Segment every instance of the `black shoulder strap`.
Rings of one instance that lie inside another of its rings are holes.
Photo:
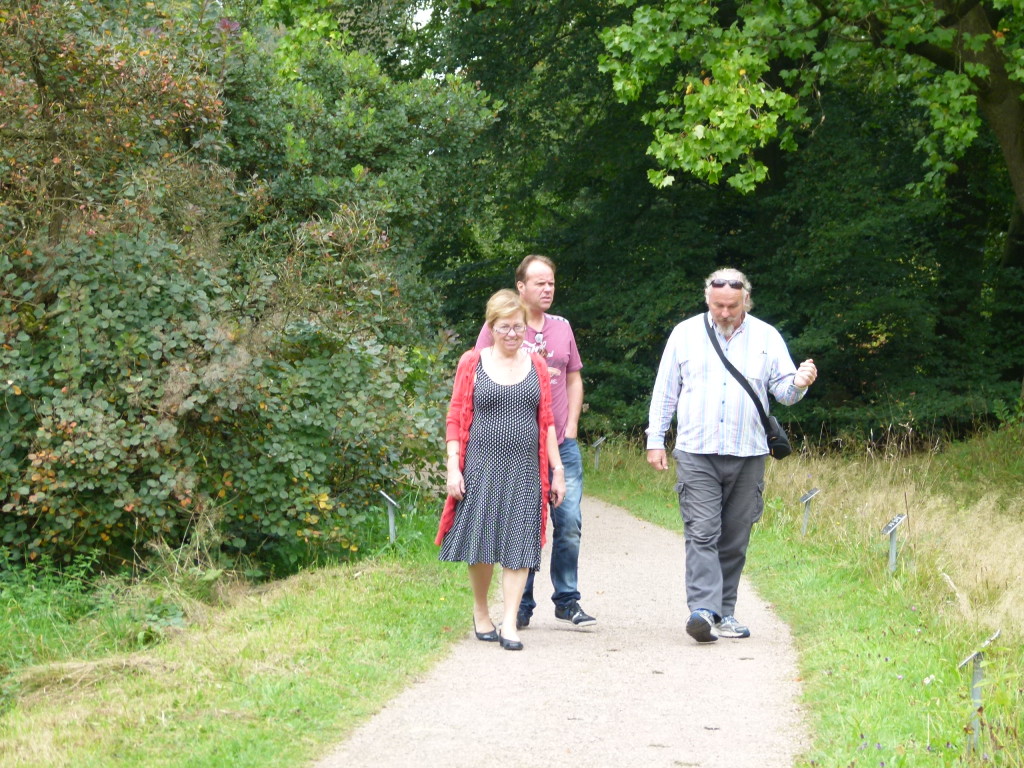
[[[705,315],[705,328],[714,347],[726,368],[737,380],[753,400],[759,414],[763,426],[768,432],[768,417],[763,405],[759,398],[749,383],[743,375],[725,356],[717,339],[716,334],[711,325],[710,319]]]

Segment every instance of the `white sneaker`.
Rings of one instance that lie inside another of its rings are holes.
[[[746,638],[750,636],[750,631],[748,627],[741,624],[733,615],[724,617],[720,622],[715,623],[715,632],[719,637],[730,638]]]

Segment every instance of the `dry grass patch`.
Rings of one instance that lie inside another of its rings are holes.
[[[121,675],[151,675],[163,672],[175,672],[178,667],[145,654],[132,654],[121,657],[92,661],[51,663],[26,667],[15,675],[21,694],[21,702],[29,706],[38,698],[49,704],[53,696],[59,696],[63,692],[74,692],[93,687],[99,683]]]
[[[792,504],[811,486],[822,489],[812,502],[811,526],[816,534],[833,538],[837,545],[877,550],[884,562],[889,541],[879,533],[885,524],[899,513],[909,515],[898,530],[899,562],[905,567],[925,568],[946,585],[951,607],[975,624],[993,632],[998,627],[1018,640],[1024,636],[1024,538],[1024,483],[994,487],[978,482],[959,482],[957,465],[943,459],[942,454],[893,458],[866,458],[848,461],[799,457],[781,462],[769,462],[766,480],[768,494]]]

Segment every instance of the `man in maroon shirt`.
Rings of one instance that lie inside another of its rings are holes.
[[[570,323],[565,318],[547,313],[553,302],[555,290],[555,264],[548,256],[528,255],[516,269],[516,285],[520,296],[527,309],[527,326],[523,349],[541,354],[547,359],[551,382],[552,407],[561,458],[565,473],[566,493],[562,503],[551,511],[553,530],[551,572],[556,619],[581,627],[593,627],[597,620],[585,613],[579,604],[578,566],[582,521],[581,510],[583,470],[577,439],[578,421],[583,402],[582,365]],[[528,627],[536,602],[533,595],[534,573],[530,572],[516,621],[519,628]],[[492,341],[489,329],[484,324],[476,344],[477,348],[489,347]]]

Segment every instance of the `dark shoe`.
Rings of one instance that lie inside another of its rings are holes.
[[[517,631],[528,627],[531,620],[531,614],[521,610],[517,613],[516,624]]]
[[[504,650],[515,651],[519,651],[523,650],[524,646],[522,642],[517,640],[509,640],[505,638],[498,631],[497,638],[501,646]]]
[[[494,642],[499,641],[499,634],[496,628],[484,633],[477,631],[474,618],[474,632],[477,639],[481,641],[490,642]]]
[[[691,614],[686,624],[686,632],[699,643],[708,643],[716,641],[718,638],[714,630],[715,628],[716,618],[714,613],[705,609],[698,609]]]
[[[557,620],[570,623],[577,627],[590,627],[596,625],[597,621],[594,617],[590,616],[583,611],[578,602],[574,601],[566,606],[556,606],[555,611],[555,616]]]

